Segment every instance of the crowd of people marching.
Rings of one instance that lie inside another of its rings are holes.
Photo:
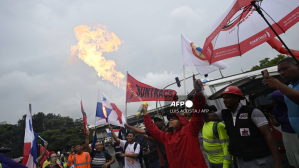
[[[215,106],[207,106],[205,102],[205,98],[202,93],[202,81],[194,79],[193,85],[195,90],[193,101],[194,108],[198,112],[193,112],[191,116],[186,116],[175,113],[171,113],[167,115],[169,122],[166,127],[163,116],[157,115],[152,119],[147,112],[147,105],[143,105],[145,129],[141,129],[137,126],[132,126],[125,124],[126,129],[125,136],[121,136],[121,131],[117,137],[110,125],[109,128],[112,134],[111,143],[115,150],[114,157],[106,151],[102,142],[94,140],[91,146],[89,144],[90,131],[86,132],[86,140],[74,144],[68,153],[61,154],[53,152],[40,166],[40,162],[45,153],[48,143],[45,141],[45,147],[40,157],[36,159],[38,167],[47,168],[63,168],[67,167],[80,168],[109,168],[116,160],[120,168],[208,168],[230,168],[234,167],[245,168],[254,168],[269,167],[282,168],[283,166],[279,153],[277,143],[271,131],[267,117],[268,117],[274,126],[281,126],[284,144],[289,164],[295,167],[299,167],[299,118],[294,114],[299,113],[299,67],[292,58],[287,58],[279,62],[278,70],[282,78],[291,84],[288,86],[269,76],[265,76],[263,83],[272,88],[277,89],[272,95],[272,99],[276,104],[272,114],[265,114],[258,109],[253,107],[240,105],[240,100],[244,99],[242,93],[239,88],[232,86],[227,87],[222,94],[223,102],[228,109],[217,110]],[[199,140],[199,131],[202,135],[204,151],[201,150]],[[7,165],[11,165],[7,159],[4,163],[1,154],[0,158],[3,168]],[[205,108],[209,108],[209,113],[201,113],[200,111]],[[203,154],[207,155],[208,161],[207,163]]]

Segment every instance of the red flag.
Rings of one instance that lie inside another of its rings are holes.
[[[126,98],[126,102],[131,102],[150,101],[173,101],[176,94],[176,92],[175,90],[167,89],[158,89],[140,82],[133,78],[131,75],[127,74],[127,79]]]
[[[81,99],[81,111],[83,115],[84,128],[83,132],[84,130],[84,134],[85,134],[87,123],[87,117],[85,112],[84,111],[82,101]]]
[[[50,153],[47,149],[44,156],[41,160],[40,163],[40,165],[43,165],[44,162],[50,154]],[[41,144],[40,147],[40,156],[44,148]]]
[[[290,55],[290,54],[287,50],[287,49],[283,47],[283,45],[278,39],[274,38],[267,41],[267,43],[273,48],[279,52],[279,53],[284,54]],[[297,59],[299,59],[299,51],[297,50],[290,49],[290,50]]]

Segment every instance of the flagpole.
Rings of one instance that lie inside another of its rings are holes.
[[[186,90],[186,84],[185,80],[186,82],[185,77],[185,66],[183,66],[184,80],[184,89],[185,99],[185,103],[187,99]],[[185,106],[185,112],[186,110],[186,104]]]
[[[31,106],[31,104],[29,104],[29,110],[31,115],[32,115]]]
[[[127,97],[126,100],[125,112],[126,118],[125,116],[126,122],[127,124]],[[128,79],[128,70],[127,72],[127,81]],[[126,84],[126,90],[127,88],[128,81]]]

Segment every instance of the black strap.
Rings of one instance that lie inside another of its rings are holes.
[[[139,143],[135,142],[134,147],[134,153],[136,149],[138,144]],[[128,142],[126,142],[124,148],[124,152],[125,152],[128,145]],[[141,150],[140,149],[140,151],[141,151]]]

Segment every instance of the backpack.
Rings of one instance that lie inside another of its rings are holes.
[[[218,140],[219,138],[219,134],[218,133],[217,126],[219,122],[214,122],[213,127],[213,133]]]
[[[135,141],[134,148],[134,153],[136,149],[138,144],[140,143],[136,142]],[[129,143],[127,142],[126,141],[124,148],[124,152],[125,152],[127,147]],[[139,157],[142,152],[142,149],[140,149],[139,155]],[[140,146],[141,148],[141,145]]]

